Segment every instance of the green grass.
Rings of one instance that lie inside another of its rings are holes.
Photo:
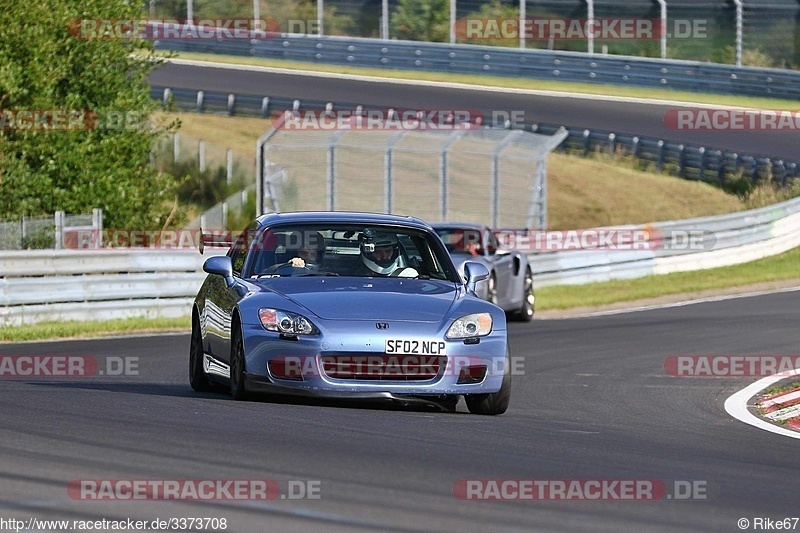
[[[752,285],[759,283],[797,279],[800,286],[800,248],[796,248],[783,254],[739,265],[712,269],[652,276],[630,280],[620,280],[582,285],[570,285],[543,287],[536,290],[536,300],[537,310],[554,310],[588,306],[598,306],[663,296]]]
[[[0,342],[18,342],[59,338],[80,338],[95,337],[124,334],[177,331],[189,332],[190,326],[190,320],[187,316],[183,318],[161,319],[143,318],[121,319],[107,321],[85,322],[49,322],[30,325],[0,327]]]
[[[300,70],[411,80],[433,81],[529,90],[549,91],[663,100],[778,110],[796,110],[798,103],[793,100],[789,100],[678,91],[670,89],[630,87],[624,86],[541,80],[518,78],[402,70],[395,70],[315,63],[211,54],[181,52],[178,57],[182,59],[206,61],[228,64],[248,65]],[[265,86],[265,95],[270,91]],[[356,101],[358,95],[354,94]]]
[[[800,381],[795,381],[790,384],[781,386],[772,386],[764,390],[762,393],[763,396],[771,396],[775,395],[800,388]]]

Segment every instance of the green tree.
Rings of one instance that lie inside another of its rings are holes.
[[[467,16],[467,19],[495,20],[499,21],[507,19],[519,20],[519,8],[515,5],[502,4],[499,0],[492,0],[488,3],[482,4],[479,11],[471,13]],[[518,39],[499,38],[488,38],[484,39],[460,39],[460,42],[471,44],[475,44],[497,46],[518,47],[519,43]],[[461,28],[461,24],[457,24],[457,28]],[[459,31],[457,33],[463,34],[463,32]]]
[[[32,129],[0,127],[0,218],[43,214],[61,210],[73,213],[85,213],[96,207],[103,208],[107,228],[156,229],[165,223],[172,208],[177,181],[173,176],[155,171],[150,164],[150,151],[155,140],[172,126],[150,124],[150,117],[157,104],[150,98],[147,76],[158,62],[154,57],[152,43],[142,40],[81,38],[81,19],[143,19],[145,15],[142,2],[123,0],[41,0],[31,3],[8,2],[0,12],[0,27],[4,28],[0,46],[0,107],[6,120],[12,117],[15,110],[50,110],[85,111],[87,129],[43,131]],[[125,118],[125,127],[95,128],[91,119],[92,113],[99,117],[120,116]]]
[[[392,37],[405,40],[436,42],[444,42],[449,41],[449,0],[399,0],[398,6],[390,18],[392,29]]]

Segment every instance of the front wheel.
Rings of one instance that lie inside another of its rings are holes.
[[[231,350],[230,379],[230,393],[234,400],[245,400],[247,397],[245,386],[245,360],[244,347],[240,327],[235,323],[232,331]]]
[[[195,318],[192,319],[192,330],[190,347],[189,366],[189,374],[190,384],[193,390],[200,392],[205,392],[211,390],[211,385],[204,370],[204,356],[202,344],[202,339],[199,321]]]
[[[526,268],[525,277],[523,281],[523,301],[520,308],[515,312],[514,316],[518,321],[529,322],[534,318],[535,301],[532,272],[531,272],[530,267]]]
[[[511,378],[510,357],[507,352],[503,378],[500,390],[494,393],[486,394],[464,395],[465,401],[470,413],[484,415],[499,415],[505,413],[510,403],[511,389]]]

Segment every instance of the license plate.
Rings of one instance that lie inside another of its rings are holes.
[[[387,339],[385,347],[385,354],[392,354],[417,355],[446,355],[446,342],[439,340],[430,340],[432,341],[421,340]]]

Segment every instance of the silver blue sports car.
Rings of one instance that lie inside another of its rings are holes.
[[[229,388],[234,399],[243,399],[251,393],[288,394],[333,398],[393,400],[405,404],[421,402],[453,411],[461,395],[471,413],[494,415],[505,413],[510,399],[511,377],[505,313],[500,308],[475,296],[475,286],[491,275],[482,263],[466,262],[462,279],[443,243],[431,226],[416,218],[375,214],[325,212],[270,214],[256,219],[232,244],[226,256],[210,257],[203,266],[208,275],[193,304],[189,373],[192,388],[200,392],[221,385]]]
[[[506,311],[511,319],[528,322],[533,319],[535,307],[533,272],[526,255],[519,251],[509,250],[501,248],[495,236],[489,228],[482,225],[466,223],[437,223],[432,225],[442,239],[458,270],[463,273],[463,266],[467,261],[482,263],[490,273],[489,278],[477,284],[475,293],[480,297],[497,305]]]

